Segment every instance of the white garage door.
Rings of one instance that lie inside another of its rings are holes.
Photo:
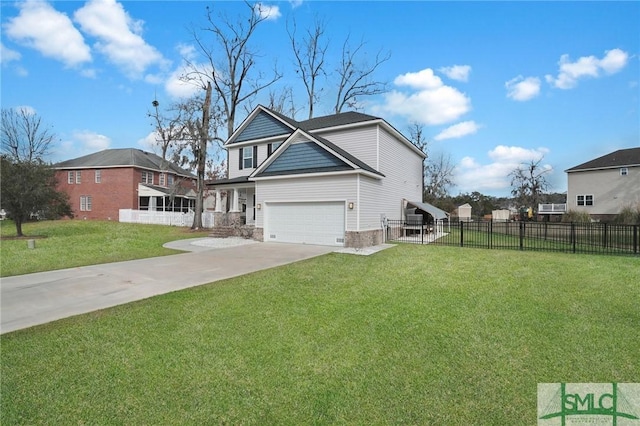
[[[338,246],[344,246],[345,224],[345,202],[305,202],[303,203],[265,203],[265,241],[312,244]]]

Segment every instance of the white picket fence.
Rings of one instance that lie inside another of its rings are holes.
[[[187,213],[177,212],[151,211],[145,210],[119,209],[119,222],[149,224],[156,224],[172,226],[188,227],[192,226],[195,212],[191,211]],[[214,214],[211,212],[202,212],[202,223],[204,228],[213,228],[214,224]]]

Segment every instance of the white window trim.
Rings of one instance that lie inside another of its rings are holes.
[[[92,196],[88,195],[82,195],[84,196],[80,196],[80,211],[91,211],[92,209]]]
[[[154,179],[154,173],[149,171],[144,171],[143,169],[141,176],[141,183],[153,185]]]
[[[243,169],[249,169],[253,168],[253,147],[247,147],[242,150],[243,154]],[[247,162],[249,162],[249,164],[247,167]]]
[[[101,183],[101,170],[95,170],[95,183]]]
[[[75,180],[74,172],[72,171],[68,171],[68,178],[67,180],[68,184],[74,184]]]
[[[75,183],[77,184],[81,184],[81,171],[77,171],[75,175]]]
[[[620,168],[620,175],[623,176],[627,176],[628,174],[628,169],[627,167],[624,167]]]
[[[576,205],[580,207],[592,207],[595,203],[595,199],[593,195],[594,194],[578,194],[580,195],[576,195]],[[588,204],[587,198],[590,197],[590,204]],[[580,202],[580,197],[582,197],[582,205]]]

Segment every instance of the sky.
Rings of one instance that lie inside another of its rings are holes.
[[[371,64],[378,52],[391,56],[376,69],[375,80],[387,83],[386,93],[359,99],[358,111],[383,118],[407,137],[413,123],[422,124],[431,158],[444,154],[455,165],[451,195],[477,191],[494,197],[510,195],[509,173],[521,164],[540,160],[552,192],[566,192],[566,169],[616,150],[640,146],[640,2],[532,2],[332,1],[300,0],[262,3],[254,10],[265,17],[249,44],[257,54],[255,71],[267,76],[276,66],[282,77],[273,89],[292,88],[298,121],[307,118],[304,86],[296,74],[287,28],[294,20],[300,33],[312,27],[314,20],[323,20],[326,30],[328,76],[319,84],[324,88],[314,116],[331,114],[335,96],[335,72],[344,40],[363,45],[358,57],[361,64]],[[241,1],[8,1],[1,0],[1,108],[21,108],[39,115],[59,138],[49,160],[57,162],[109,148],[138,148],[153,151],[153,124],[147,115],[155,98],[163,107],[192,94],[195,89],[179,80],[186,61],[201,62],[191,30],[205,27],[206,8],[230,18],[247,17],[251,10]],[[269,103],[266,90],[253,101],[253,105]],[[247,116],[243,109],[236,126]]]

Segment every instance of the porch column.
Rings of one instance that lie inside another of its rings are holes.
[[[233,189],[232,199],[231,212],[239,212],[239,192],[237,188]]]
[[[220,190],[215,190],[215,212],[222,212],[222,201],[221,194]]]

